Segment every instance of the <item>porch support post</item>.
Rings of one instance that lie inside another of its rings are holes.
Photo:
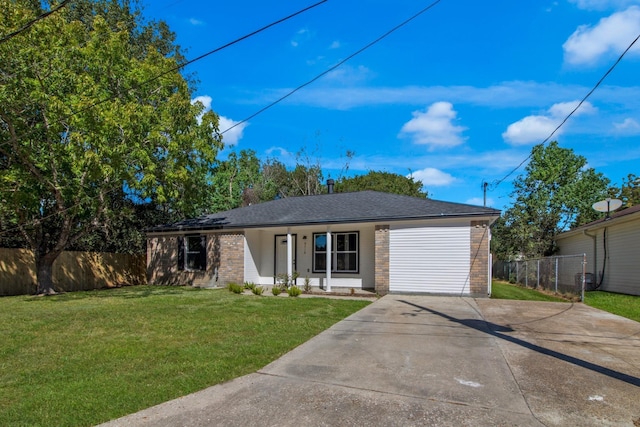
[[[289,227],[287,230],[287,274],[289,278],[289,280],[291,280],[293,275],[293,241],[292,237],[291,230]]]
[[[331,291],[331,282],[332,260],[332,235],[330,227],[327,227],[326,242],[326,291],[329,292]]]

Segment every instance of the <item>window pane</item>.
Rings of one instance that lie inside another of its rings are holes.
[[[342,251],[346,250],[346,235],[342,234],[336,234],[336,251]]]
[[[201,240],[201,236],[188,236],[187,239],[187,248],[188,252],[199,252],[203,249],[202,247]]]
[[[315,251],[326,251],[326,235],[322,234],[319,234],[314,236],[315,244]]]
[[[206,238],[202,236],[188,236],[185,238],[186,248],[186,267],[190,270],[202,270],[206,269]]]
[[[357,255],[354,253],[350,253],[346,255],[347,263],[346,261],[347,267],[348,271],[356,271],[358,270],[357,261]]]
[[[349,234],[348,239],[349,241],[348,250],[355,251],[357,250],[357,239],[358,235],[355,233],[351,233],[353,234]]]
[[[355,253],[339,253],[336,257],[337,261],[337,265],[335,267],[336,271],[357,271],[357,257]]]
[[[326,269],[326,252],[324,253],[316,253],[315,255],[315,259],[314,270],[317,271],[325,271]]]

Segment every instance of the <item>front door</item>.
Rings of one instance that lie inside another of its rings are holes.
[[[288,273],[287,262],[287,235],[275,235],[275,258],[274,262],[275,270],[275,276]],[[297,236],[293,233],[292,238],[293,271],[297,270],[296,269],[296,260],[297,246],[296,244],[297,240]]]

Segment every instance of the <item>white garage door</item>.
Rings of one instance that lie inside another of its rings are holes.
[[[391,227],[389,244],[390,248],[389,268],[390,292],[420,292],[444,294],[469,294],[470,254],[470,231],[468,223],[459,224],[423,227]]]

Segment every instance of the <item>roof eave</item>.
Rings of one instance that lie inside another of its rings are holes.
[[[388,222],[427,220],[455,218],[473,218],[484,217],[490,219],[492,224],[500,215],[500,211],[492,211],[490,212],[464,213],[452,214],[443,214],[408,216],[374,217],[356,218],[348,219],[340,218],[327,220],[317,221],[266,223],[251,223],[227,225],[220,224],[209,226],[191,226],[154,228],[145,230],[147,234],[155,234],[179,232],[213,231],[220,230],[240,230],[250,228],[267,228],[284,227],[344,224],[363,223]]]

